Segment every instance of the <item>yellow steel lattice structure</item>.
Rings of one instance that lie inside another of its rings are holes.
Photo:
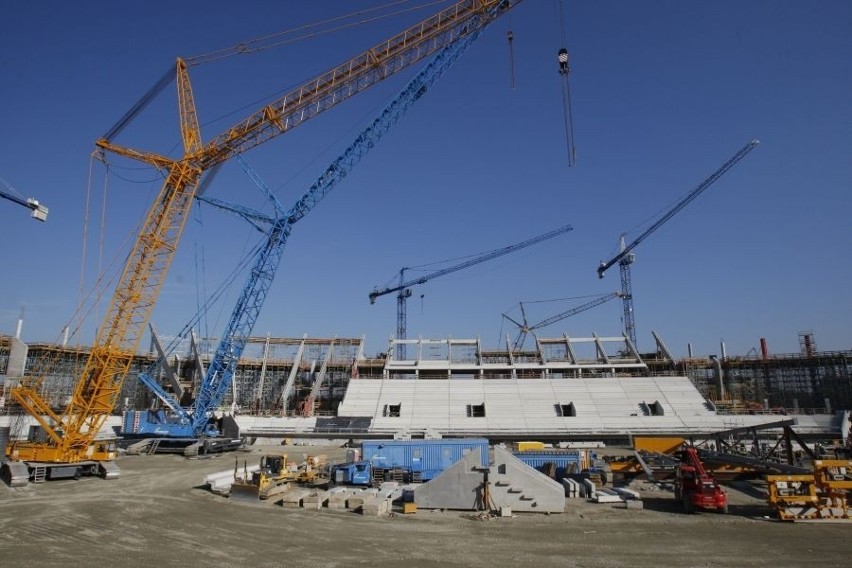
[[[463,0],[305,83],[203,144],[185,60],[178,59],[176,69],[180,122],[184,151],[183,158],[175,159],[118,145],[105,138],[95,142],[99,148],[148,163],[167,172],[167,177],[137,237],[70,403],[60,416],[37,393],[42,377],[31,377],[9,393],[45,429],[47,441],[10,442],[6,454],[15,460],[63,463],[112,459],[115,455],[92,442],[116,406],[123,382],[148,321],[179,242],[200,177],[204,171],[295,127],[463,37],[484,27],[522,0]]]

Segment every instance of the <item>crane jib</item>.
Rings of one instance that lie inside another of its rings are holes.
[[[127,354],[136,352],[183,232],[199,179],[205,170],[292,128],[365,90],[395,73],[485,27],[497,17],[518,4],[522,0],[464,0],[403,31],[370,51],[381,56],[380,69],[368,61],[363,54],[303,85],[270,105],[266,106],[206,144],[201,143],[196,110],[185,63],[179,59],[176,66],[180,123],[185,155],[177,160],[111,144],[108,140],[98,140],[97,146],[168,169],[167,180],[150,209],[128,257],[99,335],[85,366],[86,385],[78,385],[71,405],[59,423],[45,425],[52,442],[29,442],[16,446],[15,457],[23,461],[43,458],[48,461],[77,462],[86,459],[86,447],[92,445],[103,421],[116,405],[127,369]],[[26,409],[32,415],[35,409],[49,407],[34,390],[31,397],[37,401]],[[22,387],[42,381],[43,376],[29,378]]]

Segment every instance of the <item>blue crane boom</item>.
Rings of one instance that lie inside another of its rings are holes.
[[[17,204],[28,208],[32,210],[31,216],[36,219],[42,221],[46,221],[48,213],[48,209],[45,205],[40,204],[38,200],[31,198],[24,198],[7,182],[0,177],[0,197],[4,198]]]
[[[620,250],[614,257],[605,262],[601,262],[597,269],[598,277],[602,278],[607,270],[618,262],[620,269],[625,332],[636,348],[636,335],[633,306],[632,284],[630,270],[630,265],[634,262],[635,258],[632,252],[636,247],[697,197],[720,178],[749,153],[759,144],[759,140],[753,139],[713,173],[680,200],[653,224],[629,244],[625,244],[624,235],[620,238]]]
[[[572,226],[566,225],[530,239],[482,254],[458,264],[406,281],[404,279],[404,272],[409,269],[405,267],[400,270],[400,284],[382,289],[375,288],[369,295],[370,303],[374,304],[378,297],[395,292],[400,292],[397,296],[397,331],[396,340],[406,339],[407,330],[406,317],[406,299],[411,296],[410,286],[422,284],[428,281],[493,259],[528,247],[563,234],[572,230]],[[398,344],[397,349],[397,359],[405,359],[405,354],[404,344]]]
[[[229,389],[237,364],[261,310],[279,265],[284,248],[294,224],[306,216],[355,166],[449,68],[479,36],[483,28],[479,27],[438,53],[431,61],[337,159],[333,161],[306,193],[286,213],[276,202],[276,218],[270,218],[248,208],[231,205],[227,207],[254,224],[265,221],[271,225],[265,241],[255,257],[254,265],[206,372],[193,405],[185,409],[163,388],[151,373],[140,374],[140,380],[175,414],[172,418],[156,412],[130,412],[125,415],[124,431],[136,435],[155,435],[174,438],[213,438],[222,435],[210,417]],[[269,197],[273,196],[260,178],[242,159],[241,164],[253,180]],[[205,197],[205,201],[221,206],[223,202]]]

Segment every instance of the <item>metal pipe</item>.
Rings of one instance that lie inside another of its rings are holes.
[[[718,391],[720,401],[726,399],[726,391],[723,378],[723,372],[721,362],[715,355],[710,355],[710,358],[714,365]]]

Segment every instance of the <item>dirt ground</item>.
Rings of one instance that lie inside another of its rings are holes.
[[[713,513],[681,514],[670,492],[642,482],[631,486],[643,493],[644,510],[628,510],[611,505],[570,500],[564,514],[548,515],[519,514],[511,518],[478,520],[468,512],[419,510],[416,514],[367,517],[347,511],[286,509],[270,502],[238,503],[214,494],[202,486],[205,475],[234,467],[234,454],[192,461],[176,455],[120,457],[121,478],[108,481],[97,478],[51,482],[14,489],[0,484],[0,564],[9,567],[85,567],[304,566],[315,568],[360,566],[453,567],[520,566],[551,567],[749,567],[848,566],[852,552],[852,524],[787,524],[766,519],[770,512],[758,487],[742,482],[728,488],[731,503],[729,516]],[[339,457],[342,449],[301,446],[287,449],[291,457],[317,452]],[[254,464],[261,450],[255,448],[238,456]]]

